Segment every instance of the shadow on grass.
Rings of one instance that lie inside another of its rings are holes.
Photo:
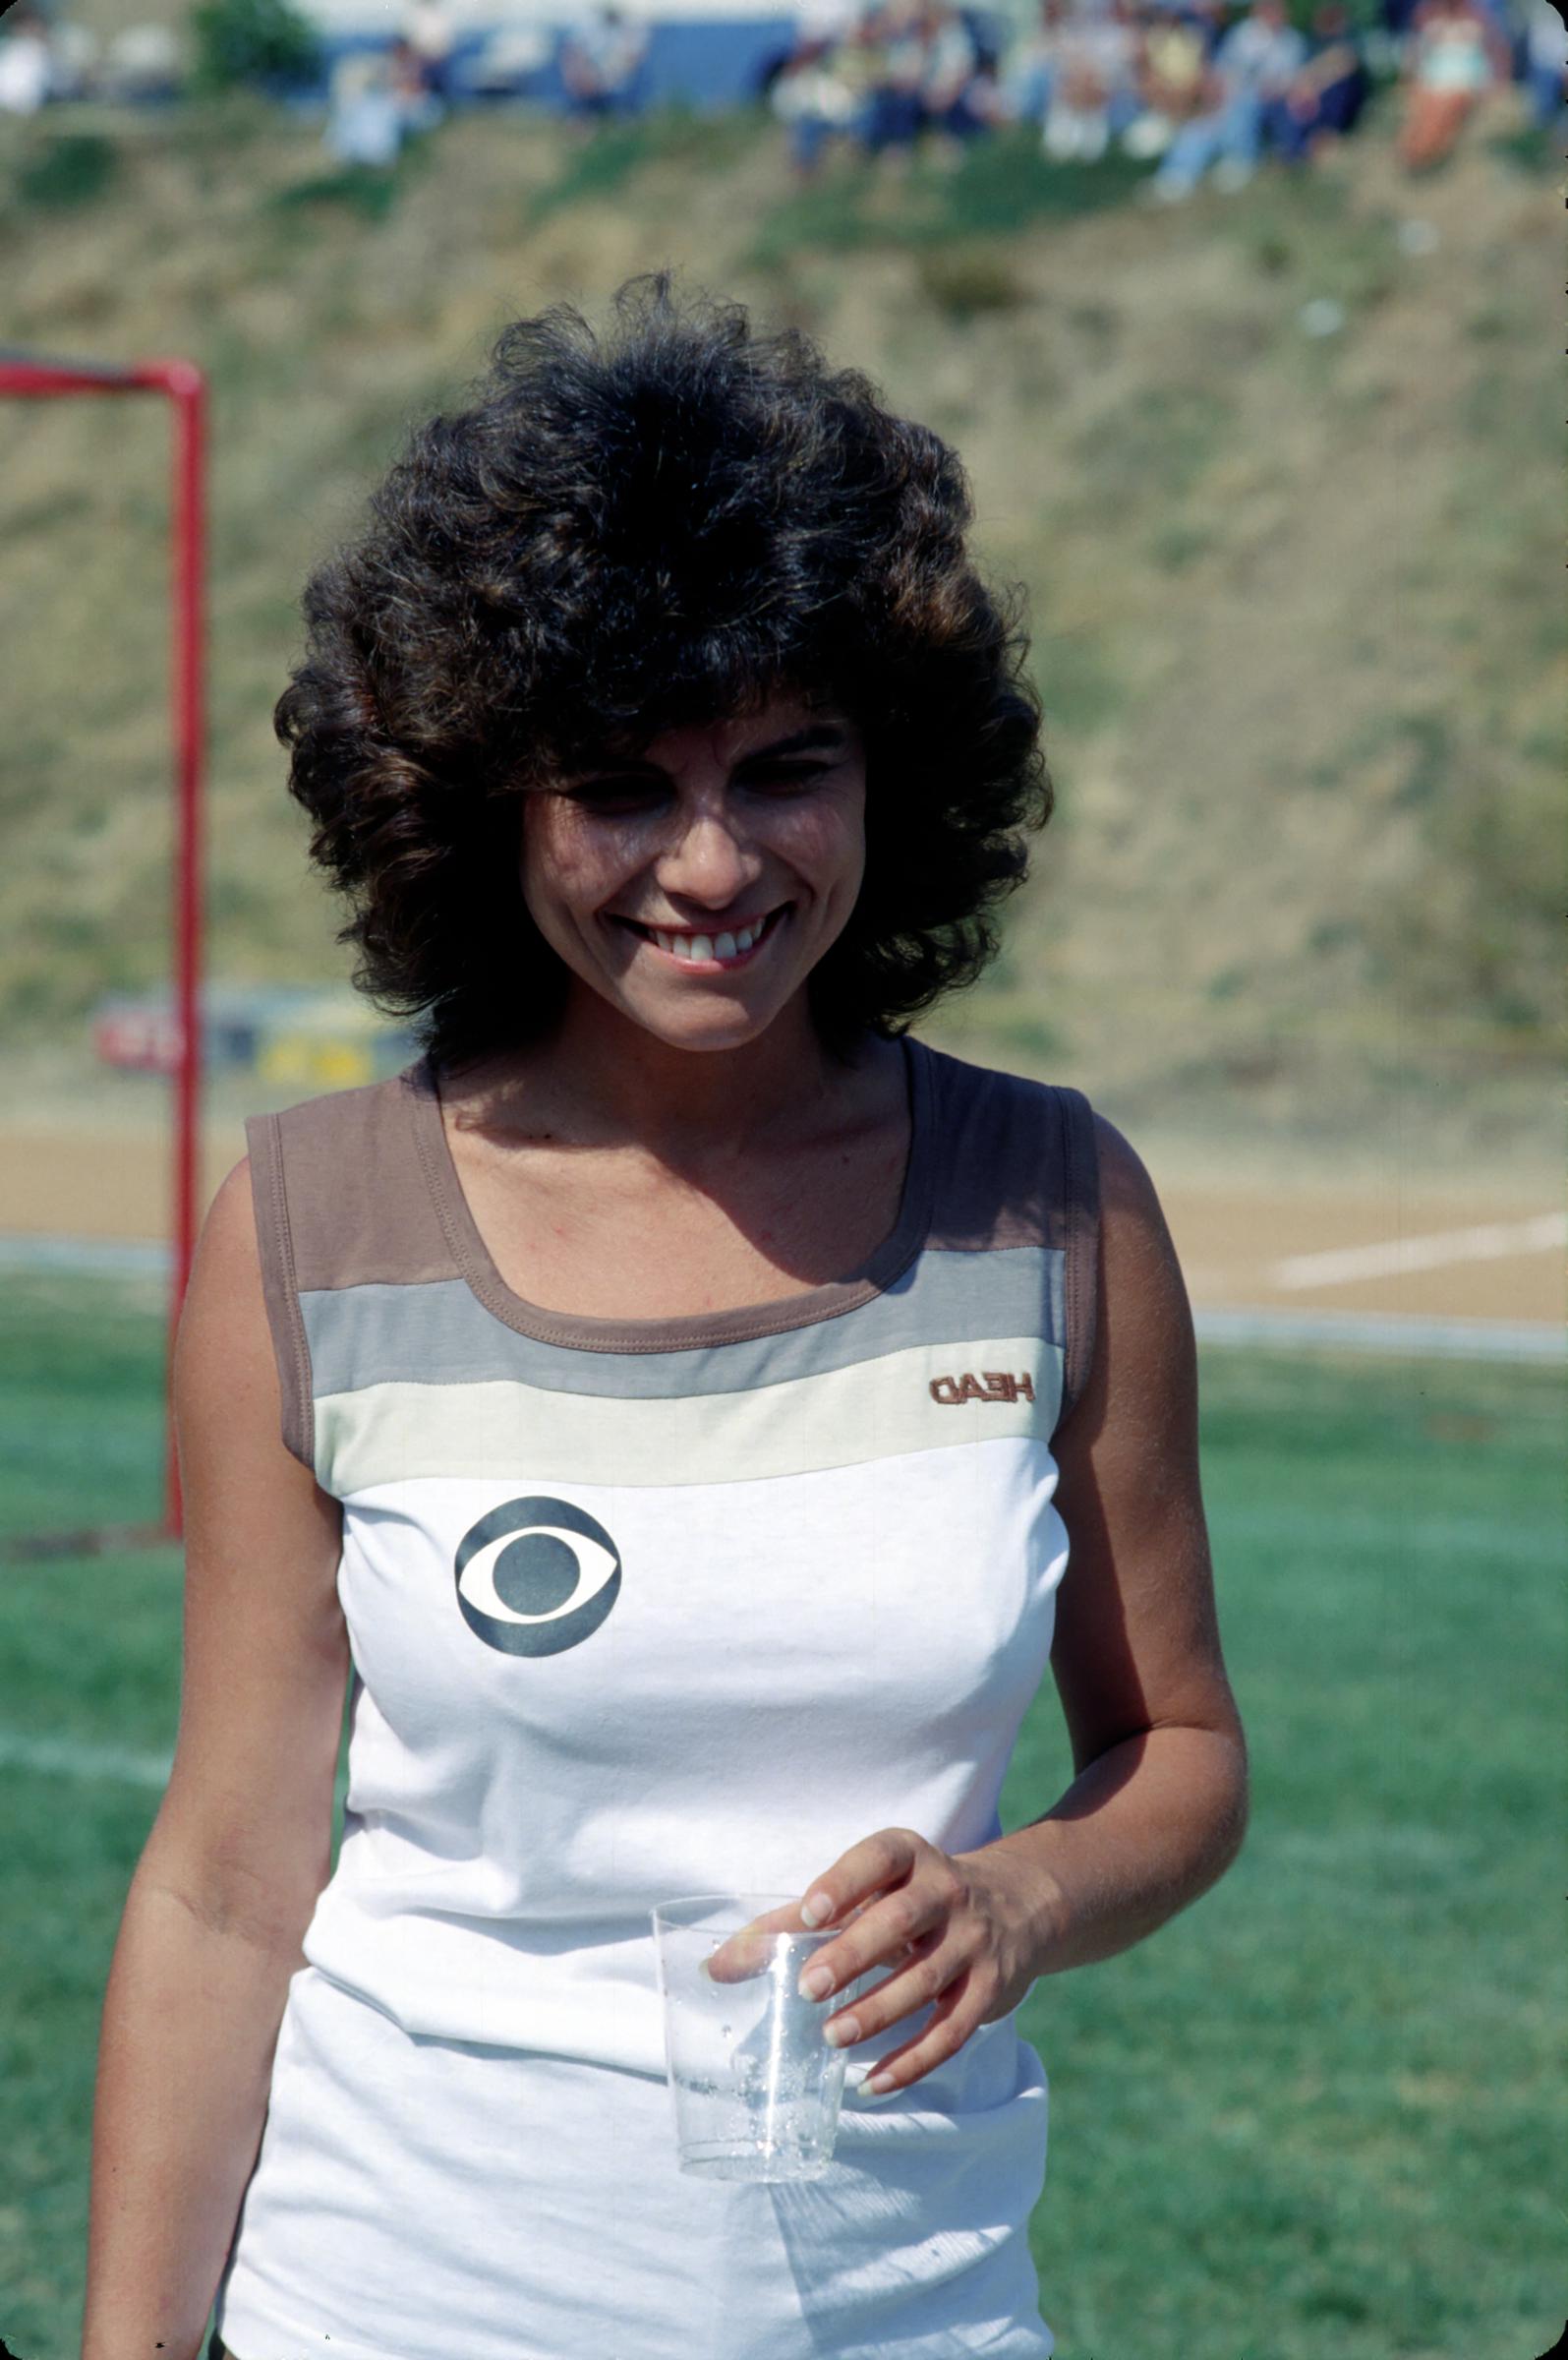
[[[1056,162],[1044,155],[1034,129],[1017,126],[969,143],[957,166],[948,167],[919,152],[907,177],[894,179],[882,161],[856,155],[830,163],[819,180],[798,189],[764,216],[747,259],[753,267],[773,268],[803,248],[839,252],[877,246],[922,247],[1005,235],[1039,220],[1075,218],[1126,206],[1151,167],[1113,149],[1096,162]]]
[[[681,101],[672,101],[633,118],[600,121],[575,136],[577,142],[554,180],[531,197],[525,217],[530,227],[573,204],[602,201],[618,195],[642,171],[661,162],[681,161],[716,172],[730,167],[750,149],[772,117],[762,107],[741,105],[715,113],[702,112]]]
[[[287,214],[316,206],[341,207],[374,224],[384,220],[430,160],[432,134],[427,131],[409,135],[397,159],[387,166],[351,164],[285,186],[266,199],[264,209],[272,214]]]
[[[51,134],[16,170],[13,187],[16,199],[24,206],[50,209],[75,207],[92,203],[106,195],[118,176],[120,157],[111,140],[93,133]]]

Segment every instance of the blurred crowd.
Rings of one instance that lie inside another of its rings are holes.
[[[907,164],[927,149],[950,163],[1001,125],[1034,126],[1051,160],[1092,162],[1113,148],[1153,165],[1144,185],[1150,201],[1179,201],[1206,179],[1220,189],[1240,189],[1266,157],[1300,168],[1354,132],[1376,80],[1399,83],[1398,156],[1415,173],[1446,157],[1472,118],[1516,85],[1537,124],[1562,129],[1568,34],[1553,0],[1378,0],[1375,23],[1360,23],[1336,0],[1039,0],[1037,17],[1020,32],[1002,33],[996,15],[960,0],[797,0],[789,41],[762,63],[754,90],[785,128],[793,172],[812,179],[833,150]],[[412,133],[431,127],[462,100],[515,88],[518,74],[552,65],[562,109],[582,124],[639,111],[650,23],[622,0],[600,0],[566,28],[522,27],[494,35],[485,61],[455,84],[447,0],[404,0],[397,29],[383,44],[340,58],[332,76],[325,142],[340,164],[386,165]],[[168,27],[126,28],[103,42],[35,0],[22,0],[0,24],[0,113],[29,114],[60,98],[169,99],[182,88],[180,46]]]
[[[801,179],[816,175],[830,147],[909,159],[924,145],[950,161],[1002,123],[1038,125],[1043,151],[1055,161],[1095,161],[1113,148],[1156,165],[1146,185],[1152,201],[1179,201],[1207,176],[1221,189],[1241,189],[1266,155],[1298,168],[1355,130],[1376,75],[1395,77],[1402,88],[1398,154],[1412,172],[1429,168],[1450,151],[1471,115],[1514,83],[1524,86],[1535,121],[1557,125],[1564,107],[1568,33],[1551,0],[1381,0],[1377,26],[1359,30],[1342,0],[1316,0],[1304,32],[1281,0],[1251,0],[1238,12],[1222,0],[1042,0],[1033,28],[1002,50],[988,37],[982,18],[954,0],[805,0],[791,48],[774,63],[766,85],[772,108],[788,127],[791,161]]]

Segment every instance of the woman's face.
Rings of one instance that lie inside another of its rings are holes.
[[[760,1034],[797,991],[849,919],[864,872],[865,748],[858,727],[841,707],[784,690],[756,715],[675,728],[652,739],[638,756],[568,776],[524,796],[521,870],[523,897],[541,932],[581,982],[636,1023],[674,1046],[730,1048]]]

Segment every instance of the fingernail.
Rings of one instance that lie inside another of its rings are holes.
[[[886,2085],[876,2091],[872,2087],[868,2076],[843,2094],[850,2102],[866,2105],[876,2103],[890,2094]]]
[[[803,1995],[815,2000],[823,1998],[831,1990],[833,1983],[833,1973],[826,1966],[818,1965],[807,1969],[800,1979],[800,1989]]]
[[[827,2042],[835,2047],[851,2045],[861,2037],[857,2020],[852,2017],[828,2025],[825,2029],[824,2036]]]
[[[834,1904],[832,1898],[824,1892],[813,1893],[802,1905],[800,1913],[803,1921],[807,1926],[815,1927],[826,1921],[833,1914]]]

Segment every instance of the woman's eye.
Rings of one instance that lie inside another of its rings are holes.
[[[663,798],[668,791],[662,782],[633,779],[588,781],[569,790],[569,800],[595,813],[613,813],[628,810]],[[776,764],[759,769],[736,782],[740,785],[755,788],[806,789],[831,767],[823,762],[804,764]]]
[[[569,796],[573,801],[595,808],[617,802],[633,801],[661,792],[655,785],[636,782],[605,782],[592,783],[573,789]]]
[[[749,784],[768,784],[804,787],[813,783],[830,766],[820,763],[803,765],[783,764],[772,766],[744,783]]]

